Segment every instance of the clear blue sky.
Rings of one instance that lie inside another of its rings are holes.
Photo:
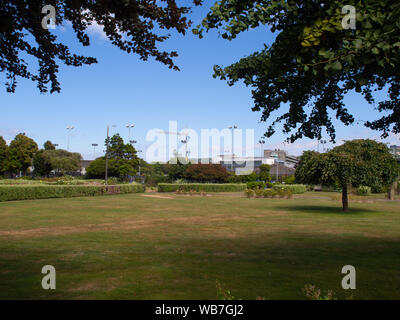
[[[100,144],[96,156],[100,156],[105,137],[107,124],[117,125],[113,132],[118,132],[127,140],[128,130],[124,127],[128,123],[133,123],[137,126],[131,131],[131,138],[138,141],[138,149],[145,150],[150,143],[145,140],[146,134],[150,129],[157,128],[167,130],[169,120],[178,120],[179,130],[187,126],[195,130],[216,128],[221,130],[234,123],[243,129],[255,128],[255,140],[259,140],[268,125],[258,123],[261,114],[251,112],[252,102],[250,89],[241,84],[231,87],[221,80],[211,78],[213,64],[228,65],[249,54],[262,48],[264,43],[270,44],[274,37],[266,28],[260,28],[243,34],[235,40],[230,42],[218,37],[216,32],[208,33],[204,39],[199,39],[190,32],[184,37],[173,33],[171,38],[162,47],[169,50],[176,50],[180,53],[175,63],[181,68],[181,72],[176,72],[151,59],[147,62],[141,61],[136,55],[129,55],[112,46],[95,27],[91,31],[91,46],[87,48],[82,47],[75,38],[70,26],[66,26],[55,31],[61,40],[69,44],[73,52],[96,57],[99,64],[77,68],[60,66],[59,79],[63,90],[60,94],[41,94],[33,83],[20,79],[16,93],[12,94],[6,93],[4,85],[0,87],[1,104],[3,111],[0,123],[0,133],[8,142],[19,132],[25,132],[41,145],[48,139],[59,144],[60,148],[66,148],[67,142],[66,126],[71,125],[76,126],[71,135],[70,150],[82,153],[85,159],[93,158],[92,142]],[[367,120],[376,117],[376,111],[357,94],[353,94],[346,98],[346,103],[349,109],[354,111],[356,118]],[[378,138],[379,134],[359,125],[345,127],[336,122],[337,140],[359,138]],[[304,139],[284,148],[292,154],[301,154],[302,150],[315,148],[316,141]],[[197,24],[202,20],[213,1],[207,0],[202,8],[195,8],[191,18]],[[266,142],[265,148],[282,148],[285,136],[279,132]],[[393,135],[384,141],[399,144],[399,137]],[[2,76],[0,82],[6,81]]]

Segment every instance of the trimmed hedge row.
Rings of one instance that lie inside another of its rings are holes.
[[[281,190],[285,191],[289,191],[294,194],[301,194],[306,192],[307,190],[307,189],[306,185],[296,184],[292,185],[274,185],[272,186],[273,190],[277,190],[277,191]]]
[[[140,193],[145,191],[145,186],[138,184],[132,184],[130,185],[122,185],[100,186],[81,186],[73,185],[69,186],[59,185],[49,186],[51,185],[19,186],[0,186],[0,201],[27,200],[39,199],[56,198],[82,197],[91,196],[98,196],[110,194]]]
[[[175,192],[179,190],[189,192],[187,191],[208,192],[240,192],[246,190],[246,184],[206,184],[196,183],[180,184],[158,183],[158,192]]]

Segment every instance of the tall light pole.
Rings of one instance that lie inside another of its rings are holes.
[[[66,127],[67,133],[67,151],[69,151],[70,139],[70,134],[71,132],[74,128],[74,126],[68,126]]]
[[[95,153],[96,155],[95,150],[98,145],[99,144],[94,143],[92,144],[93,148],[93,155],[94,157],[93,158],[95,159]]]
[[[139,177],[141,180],[141,175],[140,168],[141,170],[140,163],[140,157],[139,160],[139,170],[138,175],[139,173]],[[142,150],[137,150],[137,153],[142,153]]]
[[[230,126],[227,128],[232,130],[232,161],[231,170],[234,171],[234,130],[238,128],[238,126],[236,125],[232,125],[234,126]]]
[[[107,131],[106,148],[106,156],[105,173],[105,183],[107,186],[108,182],[108,162],[109,140],[109,125],[107,125]],[[116,127],[116,125],[112,125],[112,127]]]
[[[185,139],[181,140],[181,143],[185,144],[185,148],[186,162],[188,162],[188,157],[190,153],[190,151],[188,151],[188,142],[190,138],[190,136],[185,136]]]
[[[130,141],[130,134],[131,128],[134,128],[135,126],[133,123],[132,124],[128,124],[127,123],[126,128],[128,128],[128,141]]]
[[[259,143],[261,147],[261,157],[265,156],[263,154],[263,144],[264,146],[266,142],[264,141],[266,140],[259,140]]]

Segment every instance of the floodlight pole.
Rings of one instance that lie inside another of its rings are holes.
[[[107,126],[107,131],[106,148],[106,155],[105,159],[106,157],[105,170],[105,185],[109,184],[108,183],[108,157],[109,141],[109,126]]]
[[[232,126],[227,127],[232,130],[232,160],[231,158],[232,162],[231,169],[233,173],[234,171],[234,130],[238,128],[237,124]]]
[[[68,133],[67,134],[67,151],[69,151],[70,141],[70,134],[72,129],[73,131],[74,127],[75,126],[67,126],[66,129]]]
[[[126,128],[128,128],[128,141],[130,142],[131,131],[131,127],[132,129],[135,125],[132,123],[133,124],[128,124],[127,123]]]
[[[92,144],[93,148],[93,155],[94,157],[93,158],[95,159],[95,156],[96,152],[95,154],[96,147],[99,145],[94,143]]]

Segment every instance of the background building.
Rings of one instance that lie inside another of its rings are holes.
[[[229,171],[238,174],[249,174],[254,171],[256,171],[263,164],[267,164],[271,166],[271,170],[270,173],[272,177],[276,177],[287,176],[293,175],[295,171],[295,167],[299,160],[296,156],[289,155],[286,151],[282,150],[264,150],[264,157],[238,157],[230,155],[222,155],[218,157],[218,162]]]

